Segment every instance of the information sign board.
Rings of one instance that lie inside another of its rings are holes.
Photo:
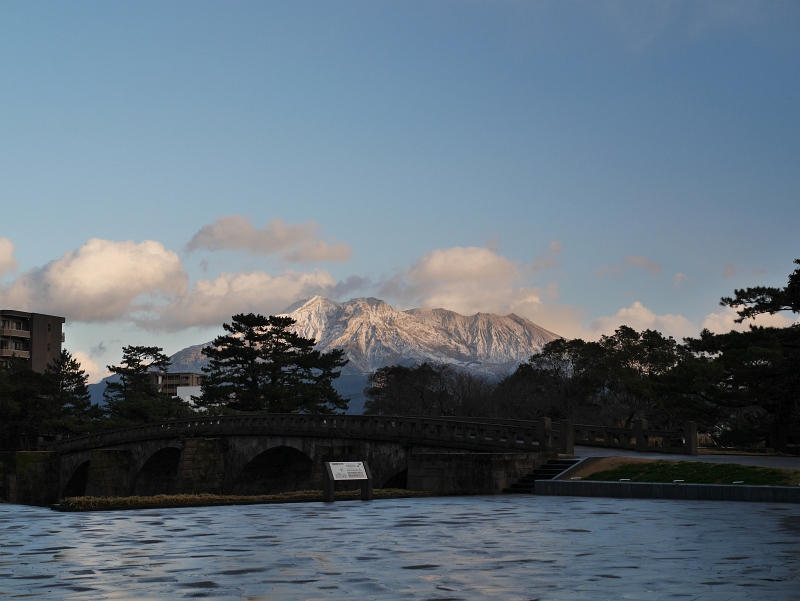
[[[367,480],[368,478],[363,462],[329,462],[334,481],[347,480]]]

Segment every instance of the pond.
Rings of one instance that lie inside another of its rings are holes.
[[[800,506],[775,504],[537,497],[532,494],[343,502],[80,513],[58,513],[42,508],[0,504],[0,597],[43,599],[168,599],[191,598],[262,600],[288,599],[493,599],[504,600],[657,599],[712,600],[745,599],[795,600],[800,589]]]

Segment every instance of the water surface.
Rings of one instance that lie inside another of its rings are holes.
[[[346,502],[81,513],[56,513],[47,509],[0,504],[0,597],[43,599],[169,599],[192,598],[263,600],[293,599],[448,599],[549,600],[614,599],[657,600],[800,599],[800,506],[780,504],[569,498],[511,495]]]

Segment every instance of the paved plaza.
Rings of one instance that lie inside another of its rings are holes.
[[[264,600],[289,599],[360,599],[633,600],[787,600],[800,598],[800,507],[780,504],[567,498],[509,495],[350,502],[196,508],[118,512],[58,513],[43,508],[0,504],[0,597],[40,599],[167,599],[190,598]]]

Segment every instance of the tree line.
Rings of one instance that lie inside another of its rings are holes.
[[[383,367],[368,377],[366,414],[487,417],[532,420],[545,416],[599,425],[630,426],[635,419],[644,418],[656,429],[675,430],[686,420],[694,420],[722,445],[748,446],[763,440],[778,451],[800,442],[800,324],[784,328],[751,326],[747,331],[714,334],[705,329],[697,338],[685,338],[682,343],[651,329],[639,332],[625,325],[597,341],[556,339],[506,377],[482,375],[441,364]],[[103,406],[92,405],[85,371],[66,349],[42,374],[31,371],[25,361],[14,356],[0,368],[0,449],[35,449],[38,437],[70,436],[100,430],[198,415],[221,415],[248,412],[287,413],[331,413],[346,410],[347,403],[332,386],[346,362],[342,349],[323,353],[315,349],[315,341],[292,332],[292,318],[251,314],[235,314],[223,333],[202,351],[209,359],[200,395],[190,401],[160,393],[150,373],[169,371],[170,360],[159,346],[125,346],[120,364],[107,367],[116,378],[106,382]],[[755,287],[736,291],[720,303],[738,310],[739,322],[767,313],[800,312],[800,267],[791,274],[786,288]]]
[[[481,376],[449,365],[425,363],[412,367],[396,365],[382,368],[370,375],[365,412],[369,414],[484,417],[533,420],[544,416],[588,424],[630,427],[633,421],[644,417],[654,429],[675,430],[686,420],[695,421],[721,445],[748,446],[763,442],[778,451],[786,451],[789,444],[800,444],[800,324],[783,328],[752,326],[746,331],[714,334],[705,329],[697,338],[687,338],[681,343],[652,329],[639,332],[625,325],[597,341],[559,339],[549,343],[509,375],[504,377]],[[791,274],[786,288],[755,287],[735,291],[734,296],[721,298],[721,305],[736,308],[739,321],[784,311],[800,313],[800,267]]]
[[[348,403],[333,389],[332,382],[346,362],[340,349],[324,353],[314,349],[315,342],[290,331],[295,322],[291,318],[248,314],[233,315],[231,324],[223,324],[226,334],[217,338],[202,352],[210,358],[199,397],[188,400],[160,393],[151,372],[166,373],[172,364],[159,346],[124,346],[120,365],[106,366],[113,377],[106,381],[103,406],[92,404],[88,386],[88,375],[67,349],[42,373],[33,372],[24,359],[13,357],[0,368],[0,450],[35,449],[39,437],[50,439],[197,415],[220,415],[244,412],[329,413],[346,409]]]

